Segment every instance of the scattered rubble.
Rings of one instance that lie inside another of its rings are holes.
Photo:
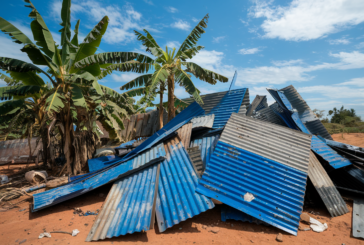
[[[317,118],[292,85],[281,90],[269,89],[270,93],[276,102],[268,107],[266,96],[258,96],[250,106],[248,89],[239,89],[202,96],[205,103],[201,106],[190,99],[183,100],[190,105],[179,113],[159,131],[154,130],[155,125],[149,125],[148,115],[134,116],[140,141],[135,138],[121,145],[114,150],[104,150],[88,162],[90,172],[78,175],[49,179],[46,171],[37,170],[26,172],[25,177],[30,183],[39,185],[24,189],[11,189],[3,192],[0,185],[0,201],[15,199],[22,195],[33,197],[33,212],[62,202],[109,183],[113,185],[100,210],[84,212],[81,208],[74,208],[73,214],[81,216],[97,215],[93,225],[85,222],[84,226],[91,228],[85,241],[94,241],[154,229],[157,224],[160,233],[185,220],[200,214],[219,205],[221,209],[221,221],[234,220],[253,223],[266,227],[273,226],[295,236],[298,231],[309,231],[322,232],[328,229],[327,223],[320,223],[329,219],[318,212],[301,213],[304,202],[304,195],[311,191],[306,188],[309,179],[333,219],[350,211],[337,188],[341,186],[340,177],[341,173],[360,183],[364,172],[358,163],[362,157],[356,155],[352,161],[344,157],[356,152],[362,154],[360,149],[335,143]],[[220,233],[219,223],[208,222],[200,227],[214,234]],[[63,233],[75,236],[80,232],[76,229],[71,232],[60,231],[44,232],[39,235],[39,239],[46,237],[50,238],[52,233]],[[264,228],[258,229],[248,226],[246,230],[261,236],[269,234]],[[142,135],[144,128],[156,133],[147,138]],[[1,185],[8,183],[10,179],[5,175],[0,175]],[[31,195],[27,193],[45,187],[47,191]],[[283,233],[278,233],[276,238],[277,242],[283,242]],[[361,217],[363,211],[357,206],[355,215]],[[222,223],[223,227],[236,227],[231,223]],[[359,185],[346,189],[358,192]],[[128,127],[126,131],[134,132],[134,127]],[[99,193],[97,197],[104,197],[104,193]],[[334,146],[343,150],[336,152]],[[357,201],[358,205],[364,203]]]

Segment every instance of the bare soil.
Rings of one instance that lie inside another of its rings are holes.
[[[334,140],[340,142],[356,146],[363,147],[364,147],[364,133],[347,133],[341,134],[341,133],[339,134],[333,134],[332,136]]]
[[[115,238],[95,242],[91,244],[114,244],[121,242],[128,244],[243,244],[302,244],[306,245],[317,244],[364,244],[364,240],[352,237],[352,201],[347,201],[349,213],[341,216],[332,218],[324,207],[304,208],[304,212],[308,212],[311,216],[328,225],[329,229],[321,233],[316,233],[312,231],[298,231],[297,237],[270,226],[259,225],[230,220],[221,223],[221,216],[219,204],[213,209],[178,224],[163,233],[159,233],[157,226],[153,229],[146,232],[130,234]],[[92,226],[96,216],[79,216],[74,214],[74,208],[80,208],[84,211],[95,211],[101,208],[112,185],[107,185],[86,194],[54,206],[34,213],[30,213],[30,201],[23,202],[16,207],[5,212],[0,212],[0,244],[90,244],[84,242]],[[364,146],[364,134],[344,134],[344,139],[340,139],[341,135],[333,135],[335,140],[359,146]],[[51,238],[38,239],[39,234],[45,231],[71,231],[77,228],[80,232],[76,237],[66,234],[52,234]],[[283,233],[283,242],[276,241],[277,233]],[[218,228],[218,233],[208,231],[210,227]],[[14,203],[19,202],[22,198],[11,201]],[[309,226],[301,223],[304,228]],[[0,175],[4,171],[0,169]]]

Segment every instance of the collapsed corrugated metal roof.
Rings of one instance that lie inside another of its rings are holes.
[[[225,222],[230,219],[240,221],[252,223],[254,223],[258,225],[264,225],[268,226],[270,225],[266,223],[249,215],[238,210],[227,205],[222,205],[221,208],[221,221]]]
[[[330,178],[313,152],[311,150],[310,154],[308,175],[314,186],[320,196],[326,207],[332,217],[343,215],[349,212],[345,202],[342,198],[340,194],[337,190]]]
[[[151,147],[166,137],[167,137],[173,133],[178,129],[188,122],[194,117],[202,115],[205,113],[203,109],[201,107],[197,102],[195,102],[191,104],[185,109],[177,115],[161,129],[154,134],[137,147],[132,151],[126,155],[124,159],[130,159],[130,158]]]
[[[260,110],[261,110],[268,107],[267,101],[267,97],[264,95],[262,96],[258,95],[257,94],[253,101],[251,105],[250,105],[246,114],[247,116],[251,116]]]
[[[232,113],[238,113],[243,102],[244,97],[248,89],[244,88],[242,89],[229,90],[221,100],[219,104],[213,108],[210,112],[210,114],[215,114],[215,119],[214,121],[213,128],[223,128],[229,119]]]
[[[305,133],[309,134],[311,133],[300,119],[298,112],[294,112],[293,108],[289,101],[283,92],[271,89],[267,89],[277,102],[275,112],[280,115],[283,120],[284,120],[288,127],[295,129],[300,130]],[[339,168],[350,165],[351,163],[349,160],[341,156],[336,152],[329,147],[316,136],[313,136],[311,145],[311,149],[323,158],[330,163],[331,166],[335,168]]]
[[[341,156],[335,151],[322,141],[316,136],[313,136],[312,139],[311,148],[314,152],[320,156],[326,161],[334,168],[336,169],[344,167],[352,164],[349,160]]]
[[[330,135],[317,116],[315,115],[306,102],[292,85],[283,88],[279,90],[285,93],[284,94],[288,101],[289,101],[293,108],[297,110],[298,114],[298,115],[301,120],[306,126],[312,134],[317,134],[327,139],[332,139],[331,135]]]
[[[192,124],[192,128],[194,129],[201,128],[212,128],[215,116],[214,114],[210,114],[210,115],[199,116],[194,118],[191,120]]]
[[[190,143],[192,130],[192,123],[187,123],[189,124],[186,124],[176,131],[178,136],[181,141],[182,145],[188,147]]]
[[[136,170],[164,160],[166,153],[163,144],[160,144],[126,162],[121,162],[105,168],[94,174],[92,173],[84,175],[65,185],[44,192],[33,194],[33,207],[32,211],[37,211],[46,207],[48,207],[67,200],[88,192],[103,185],[114,181],[132,173]]]
[[[207,136],[202,138],[196,139],[195,139],[190,143],[190,147],[194,147],[198,146],[200,151],[201,151],[201,157],[203,164],[203,169],[205,169],[208,162],[213,152],[215,146],[219,137],[219,135],[214,135],[210,136]]]
[[[306,185],[311,136],[297,131],[236,114],[232,115],[225,128],[196,190],[197,192],[220,201],[226,204],[289,233],[296,235],[302,210]]]
[[[96,219],[85,241],[94,241],[107,238],[115,237],[136,232],[146,231],[154,227],[154,212],[159,175],[159,164],[155,164],[117,181],[113,185],[103,205],[102,209]]]
[[[209,198],[195,192],[196,187],[198,183],[198,178],[194,168],[185,149],[177,138],[173,138],[165,144],[167,155],[167,159],[160,164],[160,175],[158,193],[156,207],[156,214],[159,231],[163,232],[167,229],[185,220],[208,210],[214,207],[213,203]]]
[[[122,160],[122,157],[117,156],[113,155],[109,155],[111,156],[104,156],[96,158],[90,159],[87,161],[89,169],[89,172],[93,172],[103,168],[106,166],[109,166]]]
[[[276,114],[272,109],[271,107],[267,107],[267,108],[262,109],[257,112],[251,116],[251,117],[264,121],[272,123],[283,126],[286,126],[285,122],[281,119],[281,117]]]
[[[201,98],[203,101],[202,109],[203,108],[205,112],[205,114],[210,114],[211,109],[212,109],[218,105],[223,97],[225,96],[228,91],[222,91],[224,92],[210,93],[212,94],[201,95]],[[189,98],[181,99],[185,102],[190,104],[194,102],[195,101],[193,97]]]

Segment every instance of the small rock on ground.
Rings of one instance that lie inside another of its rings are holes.
[[[213,227],[208,230],[213,233],[218,233],[220,229],[217,227]]]
[[[277,241],[279,242],[283,242],[283,235],[280,233],[279,233],[276,238]]]
[[[202,228],[205,229],[208,227],[206,225],[202,225]]]

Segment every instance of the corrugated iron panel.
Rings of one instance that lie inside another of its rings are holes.
[[[267,97],[265,95],[259,96],[261,95],[256,95],[256,96],[253,101],[246,114],[247,116],[251,116],[256,113],[256,112],[260,110],[268,107],[267,101]]]
[[[193,125],[192,124],[192,129],[199,128],[212,128],[215,116],[214,114],[210,114],[210,115],[199,116],[192,119],[191,121]]]
[[[194,146],[196,147],[191,147],[187,149],[187,151],[192,162],[195,168],[200,177],[202,174],[204,169],[203,167],[203,163],[201,157],[201,151],[200,151],[198,146]]]
[[[177,131],[178,136],[181,141],[182,145],[188,147],[190,143],[192,130],[192,123],[189,123],[184,125],[179,129]]]
[[[6,163],[10,162],[14,159],[14,162],[27,162],[29,157],[29,148],[28,139],[16,139],[12,140],[0,141],[0,164],[2,163]],[[35,138],[32,138],[30,143],[31,143],[32,156],[38,156],[39,152],[43,146],[42,143],[41,139],[39,139],[39,143],[37,145],[38,138],[33,137]]]
[[[326,139],[332,139],[331,135],[329,133],[325,127],[319,119],[316,120],[308,122],[305,122],[304,124],[309,131],[313,134],[315,135],[319,135]]]
[[[351,194],[358,195],[358,194],[364,197],[364,175],[362,170],[353,165],[352,165],[339,169],[335,169],[329,172],[328,173],[336,188],[340,190],[340,192],[344,191],[349,193]]]
[[[214,148],[217,143],[219,136],[220,135],[211,135],[213,136],[209,136],[198,139],[195,139],[190,143],[190,147],[193,147],[198,146],[200,151],[201,151],[201,156],[203,163],[203,169],[205,169],[208,162],[213,152]]]
[[[215,107],[220,103],[221,99],[225,96],[228,91],[224,91],[222,92],[213,93],[211,94],[201,95],[201,99],[203,100],[203,104],[202,107],[204,110],[206,114],[210,114],[211,109]],[[193,103],[195,100],[192,98],[187,98],[182,100],[185,102],[188,103]]]
[[[249,89],[247,88],[243,98],[243,102],[241,104],[240,108],[238,112],[239,114],[243,114],[246,115],[247,111],[250,106],[250,100],[249,93]]]
[[[166,143],[167,159],[160,164],[160,175],[158,193],[156,207],[156,214],[159,231],[163,232],[168,228],[196,215],[213,208],[214,206],[213,202],[208,198],[195,192],[196,187],[199,181],[196,173],[185,149],[179,141],[175,138]]]
[[[364,238],[364,199],[360,198],[355,198],[353,204],[353,227],[352,229],[353,233],[353,237]]]
[[[221,221],[225,222],[230,219],[240,221],[252,223],[259,225],[263,224],[264,225],[268,226],[270,225],[266,223],[247,214],[240,211],[236,209],[226,205],[222,205],[221,208]]]
[[[160,144],[126,162],[121,162],[105,168],[96,173],[92,173],[80,176],[80,177],[65,185],[44,192],[33,194],[33,212],[73,198],[92,190],[103,185],[114,181],[130,174],[136,171],[136,169],[141,169],[164,159],[166,154],[163,144]]]
[[[219,141],[229,144],[270,159],[307,173],[310,147],[311,140],[311,136],[295,130],[262,121],[248,117],[233,113],[221,136]]]
[[[240,107],[243,102],[244,97],[247,90],[246,88],[242,88],[244,89],[240,89],[232,90],[225,94],[225,95],[222,99],[218,105],[211,110],[210,114],[215,114],[215,118],[213,128],[223,128],[229,119],[232,113],[236,113],[239,112]]]
[[[276,125],[286,126],[286,125],[282,119],[269,107],[262,109],[255,113],[252,117],[257,119],[271,123],[278,124]]]
[[[291,234],[296,235],[302,210],[307,177],[307,173],[272,160],[219,141],[196,190],[197,192],[209,197],[213,198]],[[301,150],[292,148],[291,151]]]
[[[190,104],[187,108],[182,111],[162,128],[153,135],[147,139],[141,144],[132,151],[125,156],[124,160],[129,159],[133,157],[143,151],[151,147],[163,139],[167,137],[173,133],[178,129],[188,122],[194,117],[202,115],[205,113],[201,106],[197,102],[193,102],[195,103]]]
[[[199,193],[215,199],[289,233],[296,235],[302,210],[307,178],[307,170],[309,162],[310,140],[311,136],[300,132],[236,114],[232,114],[211,157],[209,162],[196,190]]]
[[[152,228],[154,223],[153,211],[155,207],[155,203],[159,176],[159,164],[155,164],[151,166],[115,182],[112,187],[107,198],[104,203],[102,209],[99,213],[85,241],[94,241],[107,238],[115,237],[136,232],[146,231]]]
[[[342,198],[340,194],[337,190],[330,178],[313,152],[311,150],[310,154],[308,175],[314,186],[320,196],[326,207],[332,217],[343,215],[349,212],[345,202]]]
[[[103,168],[111,165],[122,160],[122,157],[120,157],[113,155],[109,155],[111,156],[103,156],[98,158],[88,159],[87,161],[89,168],[89,172],[93,172]]]
[[[321,122],[316,116],[310,108],[306,102],[292,85],[291,85],[279,90],[282,92],[284,92],[284,94],[288,101],[289,101],[293,108],[297,110],[299,118],[300,118],[303,123],[305,123],[309,130],[312,134],[317,134],[327,139],[333,140],[331,136]]]
[[[277,103],[273,103],[273,104],[269,106],[277,116],[279,116],[286,126],[293,129],[299,130],[295,122],[292,118],[292,112],[288,110],[283,108]]]
[[[333,140],[329,140],[325,139],[326,144],[330,145],[328,146],[338,147],[344,150],[346,150],[360,157],[362,157],[364,153],[364,148],[347,144],[339,142]]]
[[[312,136],[312,139],[311,148],[315,153],[319,155],[326,161],[334,168],[336,169],[344,167],[352,164],[349,160],[341,156],[335,151],[322,141],[316,136]]]

